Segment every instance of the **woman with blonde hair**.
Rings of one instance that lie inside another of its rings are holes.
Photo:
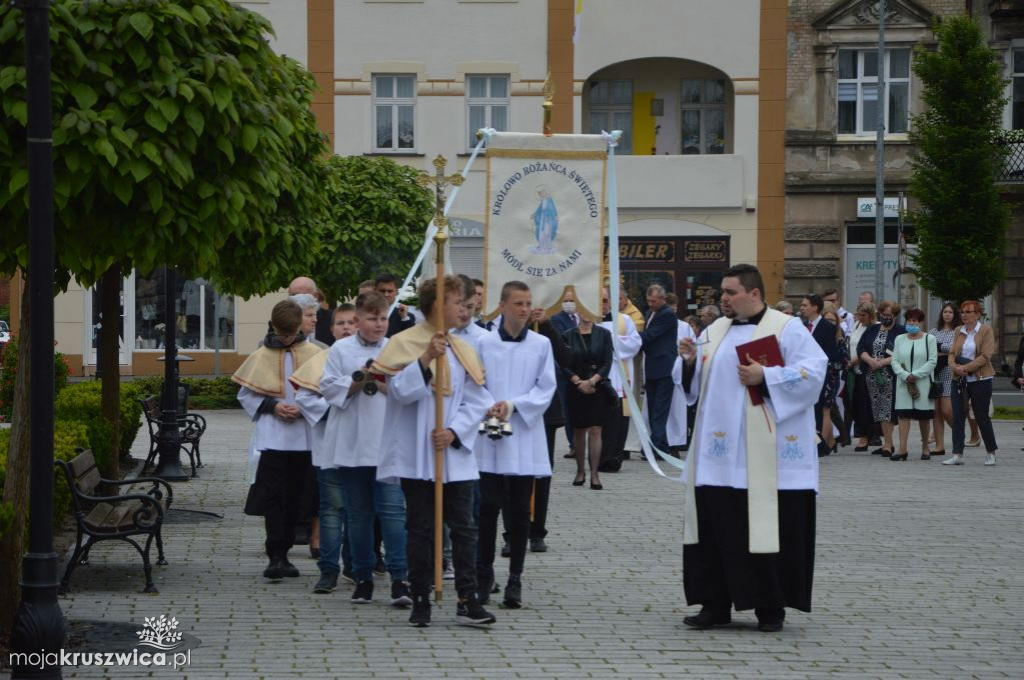
[[[967,402],[971,405],[987,451],[985,466],[995,465],[997,445],[988,411],[992,395],[994,371],[990,358],[994,350],[994,334],[991,327],[981,322],[982,307],[977,300],[965,300],[960,307],[962,325],[956,329],[950,353],[954,383],[953,394],[952,455],[942,463],[948,465],[962,465],[964,445],[964,420],[967,413]]]

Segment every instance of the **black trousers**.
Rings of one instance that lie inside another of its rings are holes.
[[[294,527],[299,520],[308,516],[303,510],[303,506],[309,504],[305,493],[312,470],[310,452],[264,450],[260,457],[255,484],[260,487],[263,496],[266,539],[265,544],[267,555],[271,557],[285,557],[294,543]]]
[[[508,534],[507,538],[511,552],[510,574],[522,575],[531,525],[530,516],[530,503],[535,478],[530,476],[502,475],[480,472],[481,505],[478,549],[479,553],[477,580],[481,585],[494,579],[493,568],[499,511],[503,515]]]
[[[427,480],[401,479],[401,485],[406,499],[406,516],[408,573],[411,593],[415,595],[429,595],[433,583],[434,553],[434,482]],[[476,482],[472,481],[450,482],[443,485],[443,521],[449,528],[452,547],[452,562],[455,572],[455,587],[460,598],[468,598],[477,591],[475,563],[477,547],[477,529],[473,514],[473,501]]]
[[[752,555],[749,551],[747,490],[702,486],[695,489],[699,543],[683,547],[683,579],[687,603],[728,611],[731,605],[738,610],[794,608],[807,612],[811,611],[811,596],[814,561],[816,511],[814,491],[778,491],[780,544],[780,553]]]
[[[629,427],[629,417],[622,415],[621,406],[612,410],[601,432],[602,439],[601,462],[614,458],[620,458],[623,453]]]
[[[533,519],[531,523],[529,535],[530,539],[544,538],[547,534],[546,521],[549,502],[552,477],[536,478],[534,501]],[[545,424],[545,429],[549,458],[552,468],[554,472],[554,457],[555,437],[558,426]]]
[[[993,390],[993,380],[981,380],[966,383],[965,394],[958,392],[955,382],[952,389],[953,420],[952,427],[952,453],[963,454],[965,442],[965,419],[967,415],[967,401],[973,408],[973,413],[981,434],[987,452],[993,453],[998,449],[991,420],[988,412]]]

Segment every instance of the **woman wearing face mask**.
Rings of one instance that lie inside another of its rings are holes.
[[[861,337],[857,349],[863,369],[867,371],[865,380],[870,400],[874,422],[880,424],[883,432],[883,446],[871,453],[889,458],[893,452],[894,399],[895,385],[895,376],[891,367],[894,343],[896,337],[905,333],[905,328],[894,321],[901,310],[896,302],[885,300],[878,305],[878,325],[868,328]]]
[[[934,430],[936,450],[932,451],[932,455],[945,455],[944,440],[945,425],[952,427],[952,406],[951,393],[952,369],[949,360],[949,353],[953,342],[955,329],[960,325],[959,313],[955,304],[948,302],[942,306],[936,327],[928,332],[935,337],[938,349],[938,357],[934,377],[939,386],[939,398],[935,401]]]
[[[896,411],[899,418],[899,451],[891,456],[892,461],[904,461],[908,460],[907,445],[911,421],[918,421],[921,435],[921,460],[930,460],[928,444],[929,423],[934,416],[934,401],[928,397],[938,356],[938,349],[934,336],[924,333],[925,314],[921,309],[913,308],[905,313],[906,333],[895,339],[892,357],[892,368],[896,377]]]
[[[994,350],[994,334],[991,327],[980,322],[981,308],[980,303],[974,300],[968,300],[961,303],[960,312],[963,323],[955,332],[950,354],[954,382],[953,391],[952,455],[942,463],[948,465],[963,465],[964,421],[969,401],[976,418],[987,453],[984,465],[995,466],[997,446],[991,421],[988,412],[992,394],[994,371],[990,358]]]

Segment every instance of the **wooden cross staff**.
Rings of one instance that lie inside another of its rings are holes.
[[[436,252],[436,291],[433,323],[435,330],[447,333],[447,327],[444,319],[445,285],[444,247],[449,237],[444,230],[448,223],[444,210],[446,188],[450,186],[460,186],[465,178],[459,173],[445,176],[444,171],[448,161],[439,154],[432,162],[436,173],[432,176],[426,172],[421,172],[417,180],[421,186],[426,187],[433,184],[435,188],[435,211],[433,222],[438,231],[433,238]],[[443,542],[442,536],[443,514],[443,477],[444,447],[435,447],[434,565],[435,601],[440,602],[442,598],[442,564]],[[448,367],[446,354],[442,354],[435,360],[435,431],[444,430],[444,394],[440,386],[448,383]]]

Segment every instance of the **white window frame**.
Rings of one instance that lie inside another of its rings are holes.
[[[416,153],[417,127],[416,95],[417,81],[417,74],[403,73],[373,73],[372,78],[372,88],[371,143],[374,153],[410,154]],[[378,108],[384,106],[391,106],[392,143],[390,147],[377,147],[377,116]],[[400,146],[399,137],[399,108],[404,106],[411,106],[413,115],[413,143],[411,147]],[[397,90],[398,78],[411,78],[413,85],[413,95],[409,97],[397,97]],[[392,97],[384,97],[378,96],[379,81],[384,78],[389,78],[393,80]]]
[[[679,126],[679,154],[684,154],[683,113],[687,111],[698,111],[700,116],[699,153],[690,155],[725,155],[728,144],[728,96],[725,78],[683,78],[680,82],[680,100],[681,104]],[[706,121],[707,111],[721,110],[723,120],[723,141],[721,154],[709,154],[707,140],[707,128]],[[701,81],[701,102],[696,103],[683,101],[683,94],[686,81]],[[707,91],[708,83],[714,81],[722,81],[723,97],[721,102],[707,102]]]
[[[837,90],[836,95],[836,130],[838,136],[860,137],[876,135],[876,121],[865,121],[863,113],[863,86],[874,85],[877,90],[878,76],[864,76],[864,59],[866,53],[877,52],[877,48],[867,47],[840,47],[836,55]],[[886,125],[885,136],[905,136],[908,132],[891,132],[889,128],[889,88],[894,84],[907,84],[907,114],[906,127],[909,131],[910,121],[910,110],[913,97],[911,80],[912,66],[912,54],[910,46],[886,48],[885,67],[888,72],[885,79],[885,91],[881,97]],[[843,84],[854,84],[856,88],[855,119],[855,128],[853,132],[839,130],[839,90]],[[852,51],[856,53],[856,74],[854,78],[839,78],[839,52]],[[891,76],[892,61],[891,54],[896,51],[909,51],[907,77],[895,77]]]
[[[598,79],[594,82],[607,82],[609,86],[609,93],[613,91],[615,83],[628,82],[630,86],[630,102],[626,104],[609,103],[605,104],[594,104],[590,99],[590,91],[587,92],[588,115],[587,121],[589,127],[589,114],[600,113],[605,114],[605,125],[602,129],[610,132],[614,127],[613,122],[613,114],[618,113],[628,113],[630,118],[630,128],[628,132],[628,137],[620,141],[616,149],[616,155],[633,155],[633,130],[634,124],[633,115],[633,105],[636,89],[633,79],[614,78],[616,79]],[[591,134],[599,134],[602,130],[589,129]],[[627,131],[623,131],[624,137]]]
[[[494,128],[492,110],[496,106],[503,106],[506,112],[504,129],[495,129],[502,132],[512,130],[510,118],[511,110],[511,99],[510,95],[511,79],[509,74],[491,73],[465,74],[466,112],[466,118],[468,131],[467,142],[467,149],[472,150],[476,145],[477,141],[475,137],[477,130],[472,128],[470,111],[473,106],[483,106],[485,111],[484,117],[485,121],[483,127],[488,128]],[[486,78],[486,97],[472,97],[470,82],[474,78]],[[494,97],[492,93],[492,79],[503,79],[505,83],[505,97]]]
[[[1005,126],[1007,130],[1020,129],[1024,129],[1024,124],[1019,128],[1014,128],[1014,104],[1013,93],[1016,82],[1019,78],[1024,84],[1024,70],[1019,71],[1015,71],[1015,63],[1014,54],[1019,52],[1024,54],[1024,41],[1020,40],[1014,40],[1011,44],[1008,54],[1008,59],[1007,74],[1010,81],[1008,86],[1007,99],[1008,100]],[[1024,110],[1024,100],[1021,105]]]

